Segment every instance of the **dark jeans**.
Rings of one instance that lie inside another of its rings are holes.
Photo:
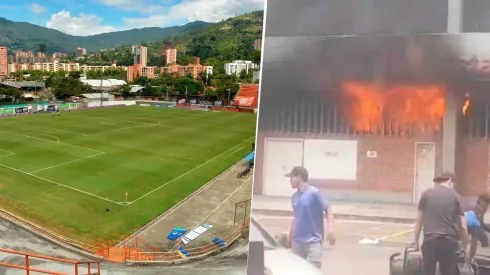
[[[432,238],[425,240],[422,245],[421,250],[423,258],[423,266],[425,275],[436,275],[436,267],[438,263],[439,265],[440,275],[458,275],[459,273],[457,265],[458,256],[457,254],[460,249],[459,243],[455,240],[448,238],[440,237]]]

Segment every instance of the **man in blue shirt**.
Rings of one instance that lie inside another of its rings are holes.
[[[319,192],[318,189],[308,184],[308,171],[302,167],[295,167],[285,176],[290,178],[291,187],[297,190],[292,197],[292,205],[294,212],[294,216],[292,225],[288,240],[288,244],[295,254],[305,259],[317,267],[321,269],[322,251],[322,246],[325,234],[324,225],[324,217],[326,216],[328,225],[327,230],[327,240],[330,245],[335,244],[334,229],[334,221],[333,212],[327,202]]]

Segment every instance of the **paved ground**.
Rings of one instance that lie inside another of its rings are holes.
[[[239,243],[234,247],[230,248],[229,250],[214,257],[184,266],[170,267],[128,267],[122,264],[102,263],[102,274],[119,275],[141,274],[146,275],[246,275],[246,254],[248,249],[245,243]],[[39,253],[44,255],[68,259],[79,260],[85,260],[78,255],[65,250],[39,238],[24,230],[4,220],[0,220],[0,247],[9,249],[34,253]],[[38,260],[31,260],[30,263],[32,267],[71,274],[75,274],[73,266]],[[12,264],[22,265],[25,263],[22,257],[10,255],[11,254],[0,253],[0,262],[6,262]],[[7,268],[0,266],[0,275],[25,275],[25,271]],[[86,274],[87,269],[79,268],[80,274]]]
[[[330,201],[330,203],[333,207],[334,213],[339,219],[354,219],[380,221],[390,222],[413,223],[417,215],[417,206],[409,204],[380,203],[372,202],[334,201]],[[252,207],[254,213],[265,215],[284,216],[292,216],[292,211],[290,198],[284,197],[275,197],[260,195],[254,195]],[[463,201],[473,201],[477,199],[474,197],[463,197]],[[485,220],[490,220],[490,211],[485,214]]]
[[[213,228],[199,237],[186,247],[197,247],[209,244],[214,237],[226,238],[235,228],[233,223],[235,204],[241,201],[250,200],[251,196],[251,174],[243,178],[237,178],[238,173],[246,168],[248,162],[242,161],[189,197],[189,198],[168,211],[132,236],[140,237],[159,249],[167,251],[176,245],[176,241],[168,241],[167,236],[175,226],[190,230],[203,223],[213,224]]]
[[[366,274],[366,270],[369,270],[369,274],[378,275],[389,274],[388,264],[390,255],[403,249],[403,247],[411,241],[411,224],[387,223],[368,221],[338,220],[336,226],[336,232],[337,242],[334,247],[326,247],[324,252],[323,263],[323,268],[324,274],[349,275]],[[288,230],[292,219],[288,217],[258,216],[253,215],[259,223],[263,225],[271,234],[275,235],[283,233]],[[358,242],[364,239],[375,239],[382,240],[377,244],[361,244]]]

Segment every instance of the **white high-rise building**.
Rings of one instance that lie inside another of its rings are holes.
[[[239,74],[245,70],[248,74],[249,70],[255,69],[259,67],[257,64],[252,63],[252,61],[238,60],[234,60],[230,63],[226,63],[224,64],[225,68],[225,73],[229,75],[234,74]]]

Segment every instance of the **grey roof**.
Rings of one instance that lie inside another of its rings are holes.
[[[100,99],[101,97],[104,98],[109,98],[109,94],[107,93],[93,93],[89,94],[82,94],[79,96],[84,97],[88,99]]]
[[[138,85],[131,85],[131,88],[130,93],[136,93],[143,89],[145,87]]]
[[[36,81],[3,81],[5,82],[0,82],[0,84],[16,88],[20,88],[37,87],[45,87],[44,82]]]

